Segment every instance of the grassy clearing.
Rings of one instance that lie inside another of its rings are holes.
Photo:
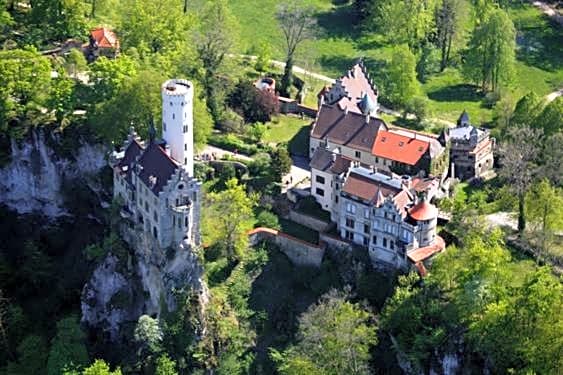
[[[312,120],[306,117],[303,119],[297,116],[292,116],[280,115],[272,119],[272,121],[266,124],[268,128],[263,140],[267,143],[276,143],[274,144],[289,142],[300,132],[303,127],[309,126]]]
[[[318,8],[317,19],[322,34],[316,40],[305,45],[296,63],[310,70],[319,72],[335,78],[342,74],[359,56],[364,58],[377,83],[382,84],[384,76],[384,67],[390,59],[392,48],[385,40],[384,36],[375,34],[364,35],[358,30],[351,3],[325,0],[303,0],[304,4]],[[518,30],[518,45],[516,73],[513,85],[514,95],[518,97],[533,89],[541,96],[563,86],[563,43],[561,43],[561,28],[551,23],[538,9],[526,3],[512,8],[508,11]],[[489,123],[492,118],[492,110],[483,105],[483,98],[461,75],[459,70],[451,68],[444,72],[433,76],[422,86],[422,90],[430,99],[430,107],[435,117],[451,121],[455,121],[463,109],[468,110],[474,123]],[[276,0],[263,0],[258,8],[253,0],[238,0],[230,3],[232,11],[240,21],[241,29],[241,51],[252,53],[264,41],[272,47],[274,59],[283,59],[283,40],[275,20]],[[310,90],[305,100],[306,105],[316,106],[316,92],[326,83],[304,77],[300,77],[305,79]]]

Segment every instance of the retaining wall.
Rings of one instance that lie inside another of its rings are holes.
[[[299,266],[307,266],[320,267],[325,251],[325,244],[317,245],[310,243],[273,229],[260,227],[254,229],[248,233],[251,244],[254,245],[263,240],[271,241],[280,247],[281,251],[286,254],[293,264]]]
[[[352,244],[344,240],[334,236],[324,233],[319,233],[319,242],[324,243],[329,247],[332,249],[342,251],[351,251],[352,249]]]
[[[289,219],[297,223],[319,232],[324,232],[328,231],[333,224],[331,222],[327,222],[312,216],[296,211],[292,209],[289,213]]]

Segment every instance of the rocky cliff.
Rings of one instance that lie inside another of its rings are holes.
[[[173,248],[160,249],[152,238],[134,230],[126,229],[123,234],[133,250],[133,254],[126,260],[119,261],[116,257],[110,254],[95,270],[92,277],[83,289],[81,306],[82,312],[82,322],[91,327],[102,330],[112,342],[119,339],[122,325],[136,322],[140,315],[145,314],[159,317],[163,311],[175,311],[178,296],[188,292],[198,294],[201,308],[207,303],[208,293],[202,278],[203,270],[195,251],[186,241]]]
[[[106,164],[105,159],[105,149],[100,145],[91,145],[77,139],[72,154],[62,157],[48,144],[55,144],[59,142],[56,135],[40,130],[33,130],[27,140],[21,142],[11,141],[11,161],[7,165],[0,169],[0,201],[20,214],[35,212],[48,217],[53,218],[69,214],[65,206],[64,188],[65,184],[80,178],[85,184],[91,184],[94,191],[100,188],[95,180],[88,177],[99,173]]]
[[[33,213],[56,224],[62,218],[84,218],[107,231],[102,208],[103,200],[109,201],[111,191],[104,191],[101,172],[107,165],[107,151],[101,144],[91,144],[79,137],[65,135],[66,139],[43,128],[31,132],[24,141],[11,141],[10,162],[0,169],[0,202],[19,214]],[[83,289],[81,301],[82,321],[93,329],[102,331],[112,339],[118,338],[124,324],[135,322],[141,314],[160,315],[164,309],[173,310],[176,306],[176,296],[183,291],[196,292],[200,297],[200,306],[204,305],[207,299],[207,292],[202,281],[203,269],[194,250],[188,243],[178,244],[174,249],[159,249],[151,238],[147,238],[124,225],[123,236],[130,246],[130,253],[120,258],[111,252],[94,270]],[[87,268],[88,259],[80,262]]]

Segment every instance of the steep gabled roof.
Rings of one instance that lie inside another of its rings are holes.
[[[124,156],[116,166],[118,168],[120,173],[124,173],[127,182],[132,183],[131,177],[132,167],[138,156],[142,153],[143,149],[141,145],[137,140],[133,140],[127,147],[124,153]]]
[[[416,165],[429,148],[429,142],[419,139],[410,137],[390,131],[385,131],[383,130],[378,132],[377,136],[372,149],[372,154],[376,156],[410,165]]]
[[[95,41],[98,47],[105,48],[119,48],[119,40],[114,32],[104,27],[99,27],[91,31],[91,36]]]
[[[141,168],[138,176],[153,193],[157,195],[163,188],[179,166],[179,164],[169,157],[161,147],[155,143],[151,143],[145,150],[138,162]]]
[[[322,140],[327,139],[333,143],[344,145],[366,151],[371,151],[376,136],[380,128],[387,129],[387,127],[383,120],[373,117],[369,117],[355,112],[345,110],[339,107],[339,104],[331,105],[323,104],[320,110],[315,124],[312,131],[311,136]]]
[[[371,102],[376,103],[378,94],[376,86],[372,83],[362,62],[359,62],[350,68],[344,75],[337,79],[337,80],[344,88],[348,95],[348,101],[346,101],[346,106],[349,106],[349,109],[356,110],[358,102],[361,100],[366,93]]]

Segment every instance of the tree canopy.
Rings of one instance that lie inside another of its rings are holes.
[[[506,12],[501,9],[494,9],[489,12],[484,22],[476,26],[468,46],[468,51],[465,57],[464,70],[467,77],[474,82],[479,84],[481,89],[496,91],[503,85],[507,84],[511,81],[514,72],[515,54],[515,42],[516,32],[512,21]]]

